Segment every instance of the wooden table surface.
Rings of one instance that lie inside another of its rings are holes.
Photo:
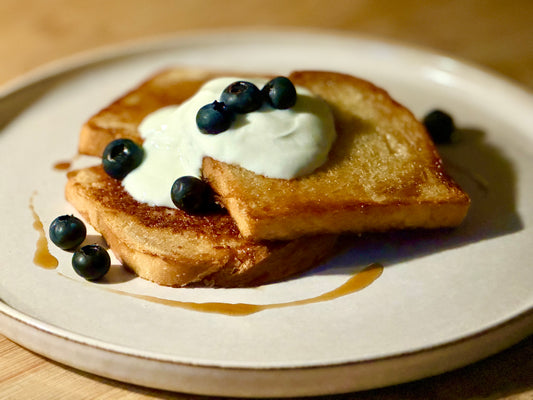
[[[158,35],[204,29],[238,27],[256,27],[277,29],[285,27],[319,28],[374,36],[423,46],[444,52],[489,68],[506,76],[532,92],[533,86],[533,0],[435,0],[428,2],[409,0],[298,1],[278,0],[263,1],[209,0],[115,0],[70,1],[66,0],[1,0],[0,12],[0,85],[45,63],[86,50]],[[332,397],[343,399],[533,399],[533,336],[502,353],[462,369],[424,380],[367,392]],[[0,335],[0,399],[197,399],[201,397],[176,394],[123,384],[75,370],[45,359],[22,348]]]

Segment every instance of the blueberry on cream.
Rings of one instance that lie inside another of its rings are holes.
[[[221,104],[223,91],[236,82],[248,82],[261,89],[271,80],[263,78],[240,79],[236,77],[222,77],[206,82],[193,96],[181,104],[162,108],[148,115],[138,127],[143,140],[144,157],[142,164],[129,173],[122,181],[123,188],[135,199],[150,205],[176,207],[171,197],[171,188],[177,178],[184,176],[200,177],[203,157],[210,157],[219,161],[240,166],[253,172],[270,178],[291,179],[309,174],[325,162],[336,135],[332,113],[327,104],[304,88],[296,87],[296,100],[293,106],[287,109],[274,108],[261,94],[261,106],[253,112],[241,113],[233,112],[234,118],[228,128],[219,134],[205,134],[197,123],[197,114],[201,108],[215,102]]]
[[[228,108],[236,113],[247,113],[255,111],[259,109],[263,102],[263,97],[261,91],[253,83],[246,81],[237,81],[232,83],[223,90],[220,99]]]
[[[113,178],[121,180],[133,170],[139,166],[142,162],[144,153],[142,147],[138,145],[130,139],[118,139],[109,143],[106,147],[103,153],[102,160],[103,167],[107,174]]]

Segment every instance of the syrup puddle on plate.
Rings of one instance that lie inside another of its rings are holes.
[[[66,170],[70,169],[72,163],[69,161],[61,161],[54,164],[53,167],[54,170],[58,170],[63,171],[61,170]]]
[[[159,304],[207,313],[214,313],[232,316],[244,316],[266,310],[298,306],[328,301],[336,299],[361,290],[367,287],[380,277],[383,271],[383,266],[378,263],[373,263],[362,270],[354,274],[342,285],[332,290],[315,297],[287,302],[279,303],[265,304],[232,303],[210,302],[202,303],[188,302],[164,299],[151,296],[129,293],[118,290],[110,289],[105,289],[115,293]]]
[[[29,207],[32,213],[34,222],[33,223],[33,228],[39,233],[39,237],[36,244],[36,250],[35,250],[33,262],[37,265],[43,268],[50,269],[55,269],[58,265],[58,260],[50,252],[48,246],[48,242],[45,233],[43,223],[38,215],[35,210],[34,203],[34,198],[36,194],[35,192],[30,198]]]
[[[101,287],[103,289],[118,294],[168,306],[177,307],[185,309],[208,313],[215,313],[233,316],[243,316],[266,310],[298,306],[328,301],[336,299],[361,290],[367,287],[380,277],[383,271],[383,266],[378,263],[373,263],[362,270],[353,274],[347,281],[338,287],[332,290],[315,297],[287,302],[280,303],[264,304],[232,303],[212,302],[200,303],[179,301],[159,298],[152,296],[129,293],[124,291]],[[30,197],[29,207],[33,217],[33,227],[39,234],[33,261],[38,266],[48,269],[55,269],[58,265],[58,260],[50,253],[47,240],[42,222],[34,207],[34,199],[36,192]]]
[[[71,167],[74,162],[78,159],[80,155],[78,154],[77,154],[73,156],[71,160],[65,160],[59,161],[53,164],[53,169],[59,171],[66,171],[70,170]]]

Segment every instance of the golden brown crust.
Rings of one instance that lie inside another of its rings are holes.
[[[137,128],[144,118],[152,112],[166,106],[180,104],[191,96],[207,81],[216,77],[232,75],[230,73],[216,72],[197,69],[175,68],[168,68],[157,73],[89,118],[82,127],[80,132],[78,150],[80,154],[101,156],[106,145],[111,141],[118,138],[128,138],[138,143],[143,143]],[[239,76],[246,76],[246,74],[239,74]]]
[[[366,81],[348,75],[319,71],[300,71],[291,73],[290,79],[297,85],[303,86],[326,101],[334,115],[338,137],[325,164],[312,174],[293,180],[272,179],[257,175],[238,166],[230,165],[208,158],[204,160],[203,173],[223,202],[244,236],[259,239],[287,239],[320,232],[359,232],[411,228],[430,228],[456,226],[465,218],[470,199],[445,172],[436,149],[421,123],[404,107],[395,101],[383,90]]]
[[[332,249],[336,235],[308,236],[315,233],[382,231],[393,229],[451,227],[461,223],[469,207],[469,198],[446,173],[436,149],[423,127],[411,112],[396,102],[383,90],[366,81],[348,75],[319,71],[296,71],[289,76],[293,82],[308,89],[325,100],[333,112],[338,136],[326,164],[309,176],[291,180],[269,179],[242,168],[206,158],[203,164],[204,178],[209,181],[230,213],[203,217],[194,217],[175,210],[139,204],[123,191],[120,185],[99,172],[86,182],[82,175],[96,170],[86,170],[70,174],[66,196],[96,228],[102,232],[120,258],[141,276],[166,285],[202,284],[221,286],[242,286],[265,283],[308,269]],[[118,137],[125,137],[142,142],[137,127],[147,114],[169,104],[179,104],[193,94],[203,82],[214,77],[228,74],[175,68],[159,73],[89,119],[81,131],[79,149],[80,153],[99,156],[108,142]],[[260,241],[282,239],[291,241]]]
[[[330,255],[336,240],[336,235],[325,235],[291,241],[257,242],[245,239],[241,236],[231,217],[224,212],[201,216],[191,216],[177,209],[153,207],[137,202],[122,187],[120,182],[108,176],[100,166],[69,172],[65,191],[67,200],[73,204],[80,213],[106,240],[117,258],[141,277],[167,286],[202,285],[231,287],[257,285],[280,280],[311,268]]]
[[[138,125],[149,113],[166,106],[180,103],[193,95],[205,81],[215,76],[212,72],[188,69],[167,69],[156,74],[91,117],[82,127],[79,139],[79,154],[100,156],[108,142],[118,138],[129,138],[141,144],[142,140],[137,130]]]

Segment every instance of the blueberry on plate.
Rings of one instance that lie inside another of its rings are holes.
[[[292,82],[287,77],[279,76],[269,81],[262,89],[262,93],[267,102],[274,108],[279,109],[287,109],[295,105],[297,98],[297,92]]]
[[[450,143],[452,134],[454,132],[455,128],[454,122],[451,116],[445,112],[441,110],[436,109],[428,113],[423,119],[423,123],[431,137],[434,142],[439,144],[444,143]]]
[[[255,111],[260,108],[263,102],[263,97],[260,90],[253,83],[245,81],[237,81],[225,88],[221,95],[220,100],[226,104],[226,106],[236,113],[247,113]]]
[[[143,162],[144,152],[141,146],[129,139],[118,139],[109,143],[106,147],[103,153],[102,160],[103,167],[106,173],[113,178],[120,180],[136,168]]]
[[[107,250],[96,244],[92,244],[83,247],[79,250],[75,252],[72,258],[72,264],[73,268],[78,275],[89,281],[95,281],[100,279],[110,270],[110,257]]]
[[[214,101],[214,102],[206,105],[200,108],[196,116],[196,123],[200,131],[205,134],[217,134],[225,131],[230,128],[232,121],[233,123],[234,116],[233,112],[222,102]]]
[[[206,182],[198,178],[191,176],[184,176],[177,179],[173,184],[171,190],[171,198],[176,207],[190,214],[196,214],[203,213],[210,210],[214,202],[213,195],[211,188]]]
[[[86,234],[86,227],[82,221],[72,215],[62,215],[53,220],[49,228],[49,235],[51,240],[55,245],[64,250],[70,250],[75,248],[81,244],[85,240]]]

